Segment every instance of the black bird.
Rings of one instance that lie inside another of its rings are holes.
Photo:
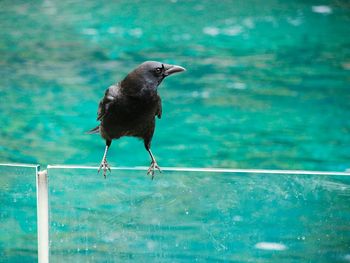
[[[137,137],[144,140],[144,145],[150,156],[151,160],[151,164],[148,170],[147,174],[151,174],[153,180],[155,169],[160,169],[151,151],[151,142],[155,127],[155,117],[161,118],[162,114],[162,108],[161,99],[156,90],[164,78],[171,75],[186,70],[182,67],[154,61],[146,61],[140,65],[126,76],[121,82],[111,86],[105,91],[105,95],[100,102],[98,107],[97,118],[101,123],[97,126],[89,131],[90,134],[99,133],[106,142],[105,151],[98,171],[99,173],[102,167],[104,177],[106,177],[106,172],[111,169],[108,164],[106,156],[113,139],[117,139],[126,136]]]

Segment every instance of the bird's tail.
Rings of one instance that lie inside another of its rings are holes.
[[[86,132],[88,134],[94,134],[99,133],[100,127],[99,125],[94,128]]]

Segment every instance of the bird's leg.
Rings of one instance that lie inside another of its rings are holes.
[[[110,173],[111,171],[110,166],[108,164],[106,156],[107,156],[108,149],[110,145],[110,143],[106,143],[106,146],[102,160],[98,170],[98,174],[100,171],[102,167],[103,171],[103,174],[106,179],[106,177],[107,169]]]
[[[160,173],[161,171],[161,170],[156,161],[150,149],[148,147],[148,149],[146,148],[151,158],[151,164],[148,170],[147,175],[151,175],[152,179],[154,178],[154,170],[157,169]]]

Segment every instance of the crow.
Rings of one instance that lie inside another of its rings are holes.
[[[153,180],[155,168],[161,171],[151,151],[151,142],[155,128],[155,117],[161,118],[162,114],[162,106],[161,99],[157,91],[158,87],[164,78],[178,72],[186,71],[184,67],[154,61],[146,61],[132,71],[120,82],[109,87],[105,92],[105,94],[98,106],[97,119],[101,124],[87,132],[90,134],[99,133],[106,143],[106,145],[102,160],[98,170],[98,174],[102,168],[105,179],[107,171],[111,169],[107,161],[107,153],[113,139],[118,139],[124,136],[130,136],[142,139],[151,159],[151,164],[146,175],[151,175]]]

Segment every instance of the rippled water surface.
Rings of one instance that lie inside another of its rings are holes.
[[[187,72],[165,79],[159,90],[163,103],[163,118],[158,120],[152,148],[160,166],[335,170],[342,171],[350,168],[350,5],[348,1],[202,1],[45,1],[0,1],[0,162],[39,163],[43,166],[56,163],[98,165],[104,151],[104,141],[97,135],[85,135],[85,131],[95,126],[97,105],[107,87],[120,80],[131,70],[146,59],[181,65],[187,68]],[[115,171],[105,180],[94,172],[61,171],[52,174],[51,187],[53,243],[53,260],[61,260],[57,255],[77,256],[72,251],[91,256],[91,262],[103,262],[103,254],[109,263],[115,258],[138,262],[142,259],[161,262],[186,261],[260,262],[273,258],[278,262],[349,262],[349,180],[320,177],[237,176],[197,174],[189,175],[166,173],[152,181],[142,173],[127,174]],[[35,258],[35,245],[27,246],[35,236],[35,181],[18,181],[19,175],[30,176],[34,173],[1,170],[1,186],[2,228],[25,233],[23,242],[10,248],[12,232],[0,236],[0,255],[11,255],[12,262],[32,262]],[[133,138],[123,138],[112,143],[108,161],[114,166],[148,166],[150,159],[141,142]],[[19,208],[23,213],[15,217],[17,200],[21,200]],[[70,211],[64,211],[64,205],[70,200]],[[60,239],[67,242],[57,246]]]
[[[343,170],[349,167],[350,93],[349,80],[350,58],[350,35],[348,31],[350,6],[347,1],[303,2],[268,1],[262,4],[258,1],[225,1],[215,4],[211,1],[124,1],[112,2],[44,1],[35,3],[2,1],[0,11],[1,30],[0,34],[1,114],[0,156],[2,161],[40,163],[71,163],[98,164],[105,144],[98,136],[88,136],[83,132],[94,126],[98,102],[109,85],[120,80],[133,68],[144,60],[158,60],[182,65],[188,69],[186,73],[169,78],[161,85],[160,92],[163,99],[163,118],[157,122],[157,128],[153,142],[153,150],[162,166],[202,166],[312,169],[323,170]],[[148,165],[148,154],[137,139],[125,138],[114,143],[108,157],[113,165]]]

